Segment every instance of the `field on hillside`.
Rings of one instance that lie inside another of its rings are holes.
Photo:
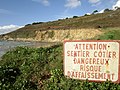
[[[105,32],[104,31],[104,30],[108,31],[108,29],[115,28],[112,30],[120,30],[120,9],[118,9],[114,11],[108,11],[104,13],[101,13],[84,16],[73,16],[73,18],[60,19],[55,21],[43,22],[34,23],[26,25],[24,25],[26,26],[17,30],[4,35],[2,35],[1,34],[0,39],[10,40],[8,39],[13,40],[17,40],[15,39],[23,40],[21,39],[26,40],[30,40],[28,41],[32,40],[40,41],[45,41],[44,38],[54,39],[52,37],[56,38],[56,36],[54,36],[54,33],[61,30],[61,32],[66,30],[78,30],[79,33],[79,30],[84,29],[82,30],[88,29],[86,30],[91,29],[89,30],[95,29],[101,31]],[[37,38],[37,40],[36,39],[37,36],[39,36],[39,38]],[[74,35],[70,34],[72,35],[70,36],[76,36]],[[83,39],[81,38],[76,38],[79,39]],[[77,35],[79,35],[78,33]],[[51,31],[53,32],[50,32]]]

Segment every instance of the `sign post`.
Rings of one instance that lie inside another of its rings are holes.
[[[99,82],[106,81],[107,79],[112,81],[113,82],[120,83],[120,42],[118,41],[111,41],[91,40],[85,40],[81,41],[65,41],[64,44],[64,75],[71,78],[76,79],[84,80],[89,79],[87,80],[92,81]]]

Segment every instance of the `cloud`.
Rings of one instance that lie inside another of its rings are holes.
[[[75,8],[81,5],[81,4],[80,0],[67,0],[67,4],[66,2],[65,7],[70,8]]]
[[[41,3],[45,6],[49,6],[50,4],[48,0],[31,0],[35,2]]]
[[[97,13],[104,13],[104,9],[102,9],[102,10]]]
[[[120,7],[120,0],[117,0],[116,4],[114,6],[113,4],[113,9],[115,9],[115,7]]]
[[[97,3],[101,0],[89,0],[89,2],[95,4],[93,3]]]
[[[12,12],[8,10],[2,9],[0,9],[0,14],[11,14]]]
[[[16,30],[23,27],[23,26],[12,25],[8,25],[6,26],[0,26],[0,35],[3,34],[5,34]]]

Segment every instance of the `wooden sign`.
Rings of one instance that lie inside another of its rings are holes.
[[[85,80],[88,79],[90,81],[95,81],[97,82],[106,81],[107,79],[112,81],[113,82],[120,83],[120,53],[120,45],[119,41],[111,41],[91,40],[87,40],[85,41],[65,41],[64,44],[64,72],[65,76],[75,79]]]

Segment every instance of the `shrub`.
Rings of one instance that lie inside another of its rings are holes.
[[[73,16],[73,18],[78,18],[78,16]]]
[[[104,12],[108,12],[111,11],[111,10],[107,8],[107,9],[104,10]]]
[[[49,31],[48,34],[49,39],[50,38],[54,37],[55,34],[54,31]]]
[[[30,26],[32,24],[26,24],[28,25],[24,25],[26,26]]]
[[[43,22],[36,22],[32,23],[32,25],[41,24],[45,23]]]
[[[98,11],[99,10],[94,10],[92,14],[96,14]]]
[[[66,19],[69,19],[67,16]]]
[[[101,83],[89,82],[88,80],[84,81],[77,80],[68,78],[64,76],[63,71],[63,55],[62,57],[63,51],[62,53],[63,47],[60,45],[56,45],[48,48],[37,48],[39,49],[34,48],[22,47],[18,47],[12,50],[13,51],[8,51],[4,56],[3,54],[2,59],[0,62],[0,90],[120,90],[120,86],[119,84],[115,84],[109,81],[108,81]]]

